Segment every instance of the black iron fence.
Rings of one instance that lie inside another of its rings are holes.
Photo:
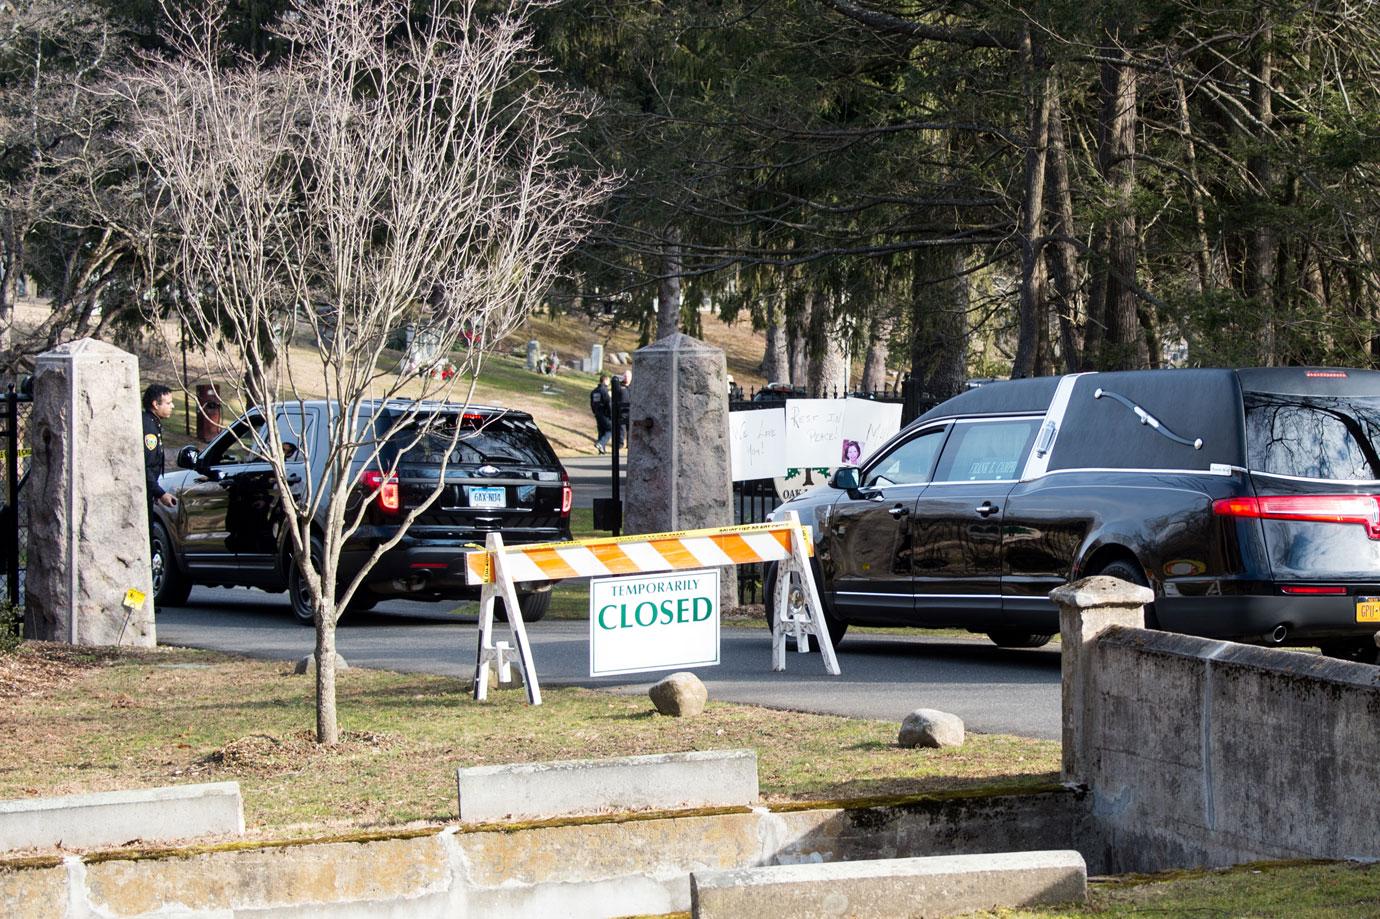
[[[24,585],[28,556],[28,515],[22,511],[23,486],[31,462],[26,434],[32,401],[27,386],[20,390],[10,384],[0,401],[0,447],[5,455],[0,469],[3,473],[3,486],[0,490],[0,551],[3,555],[3,564],[0,569],[4,582],[3,597],[14,609],[23,607]]]

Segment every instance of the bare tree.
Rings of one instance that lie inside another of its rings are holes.
[[[127,145],[146,171],[150,193],[150,258],[175,267],[176,286],[157,289],[163,308],[208,351],[219,377],[273,420],[278,406],[298,404],[316,390],[335,403],[327,456],[306,463],[325,472],[294,494],[285,465],[282,431],[272,422],[260,427],[254,450],[271,462],[285,514],[284,548],[310,592],[316,623],[318,741],[337,742],[335,682],[335,623],[370,569],[442,492],[441,477],[428,499],[410,509],[394,537],[376,547],[362,570],[346,583],[336,577],[342,547],[395,471],[373,446],[399,436],[417,438],[443,430],[454,439],[463,436],[457,422],[442,428],[433,403],[408,400],[385,431],[365,423],[368,404],[410,392],[419,399],[449,398],[459,379],[474,383],[486,348],[513,331],[556,278],[562,259],[583,236],[612,181],[568,166],[573,133],[586,113],[583,102],[544,83],[529,40],[530,0],[511,0],[486,17],[475,0],[435,1],[424,16],[400,0],[298,0],[277,29],[291,48],[275,66],[229,51],[214,13],[189,21],[176,38],[176,57],[149,61],[123,79],[134,116]],[[448,355],[462,334],[478,346],[458,352],[459,372],[448,381],[425,378],[418,394],[413,374],[384,355],[389,335],[408,323],[422,330],[431,354]],[[289,357],[294,334],[306,340],[307,359]],[[361,450],[376,474],[362,486]]]

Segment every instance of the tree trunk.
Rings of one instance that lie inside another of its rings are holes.
[[[789,355],[786,337],[786,318],[784,314],[784,296],[774,292],[767,301],[766,348],[759,370],[768,382],[784,382],[790,379]]]
[[[895,329],[897,316],[884,305],[874,317],[869,338],[860,387],[864,392],[875,392],[886,389],[888,376],[887,369],[890,339]]]
[[[1051,283],[1051,306],[1057,318],[1062,365],[1065,372],[1074,373],[1080,368],[1082,347],[1078,318],[1079,313],[1077,263],[1074,243],[1075,231],[1066,139],[1058,82],[1052,80],[1050,89],[1049,138],[1049,169],[1046,190],[1050,212],[1048,229],[1051,239],[1044,249],[1045,260]]]
[[[1277,240],[1272,221],[1265,211],[1272,199],[1274,182],[1273,169],[1266,147],[1271,143],[1273,62],[1271,46],[1273,31],[1268,21],[1260,29],[1251,85],[1251,109],[1256,121],[1257,140],[1254,153],[1248,157],[1247,165],[1259,204],[1248,244],[1247,268],[1245,282],[1245,294],[1256,303],[1261,318],[1259,360],[1262,365],[1269,366],[1276,362],[1276,325],[1278,309],[1275,286]]]
[[[1186,91],[1182,78],[1175,80],[1179,121],[1179,132],[1184,145],[1184,160],[1189,179],[1188,186],[1188,197],[1192,207],[1196,238],[1195,259],[1197,271],[1197,289],[1200,294],[1211,288],[1211,251],[1206,226],[1206,219],[1196,159],[1196,147],[1192,132],[1192,126]]]
[[[829,298],[819,293],[814,293],[807,299],[810,305],[808,332],[808,368],[807,389],[814,395],[824,398],[843,392],[845,384],[845,359],[841,334],[836,323]]]
[[[917,249],[914,256],[911,305],[912,330],[911,351],[911,378],[922,400],[942,400],[963,392],[966,381],[967,310],[969,305],[970,285],[965,269],[966,248],[959,246],[939,246]]]
[[[1040,294],[1043,279],[1040,256],[1046,165],[1049,134],[1049,87],[1051,76],[1041,47],[1033,42],[1028,26],[1022,35],[1021,52],[1027,76],[1027,103],[1030,113],[1024,177],[1024,198],[1020,221],[1021,277],[1018,320],[1018,338],[1012,373],[1013,378],[1029,377],[1035,373],[1040,344],[1040,326],[1043,312]]]
[[[681,251],[678,232],[671,231],[662,253],[661,277],[658,284],[658,306],[656,339],[660,340],[679,331],[682,304],[680,275],[681,271]]]
[[[788,334],[789,372],[789,382],[792,386],[805,387],[808,381],[808,340],[807,331],[809,307],[812,301],[812,295],[802,294],[797,296],[791,304],[795,309],[788,310],[786,318]]]
[[[339,742],[335,683],[336,671],[336,620],[333,599],[323,597],[320,621],[317,625],[316,657],[317,735],[318,743],[329,746]]]
[[[1102,49],[1101,83],[1102,103],[1100,122],[1099,169],[1110,194],[1111,213],[1103,240],[1106,247],[1095,268],[1102,274],[1101,291],[1105,336],[1095,362],[1100,370],[1141,369],[1147,363],[1136,309],[1137,299],[1133,291],[1137,270],[1138,244],[1134,207],[1137,106],[1137,72],[1129,63],[1129,52],[1121,45],[1121,25],[1112,21],[1105,26],[1110,40]]]

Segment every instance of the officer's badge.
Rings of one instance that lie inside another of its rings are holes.
[[[144,443],[146,450],[154,450],[159,446],[158,435],[150,433],[145,435],[144,439]]]

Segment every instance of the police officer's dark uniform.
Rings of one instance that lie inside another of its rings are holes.
[[[162,444],[162,431],[161,420],[146,406],[142,412],[143,429],[144,462],[146,482],[146,496],[149,508],[150,527],[154,518],[154,504],[166,492],[159,484],[159,478],[165,471],[165,461]]]

